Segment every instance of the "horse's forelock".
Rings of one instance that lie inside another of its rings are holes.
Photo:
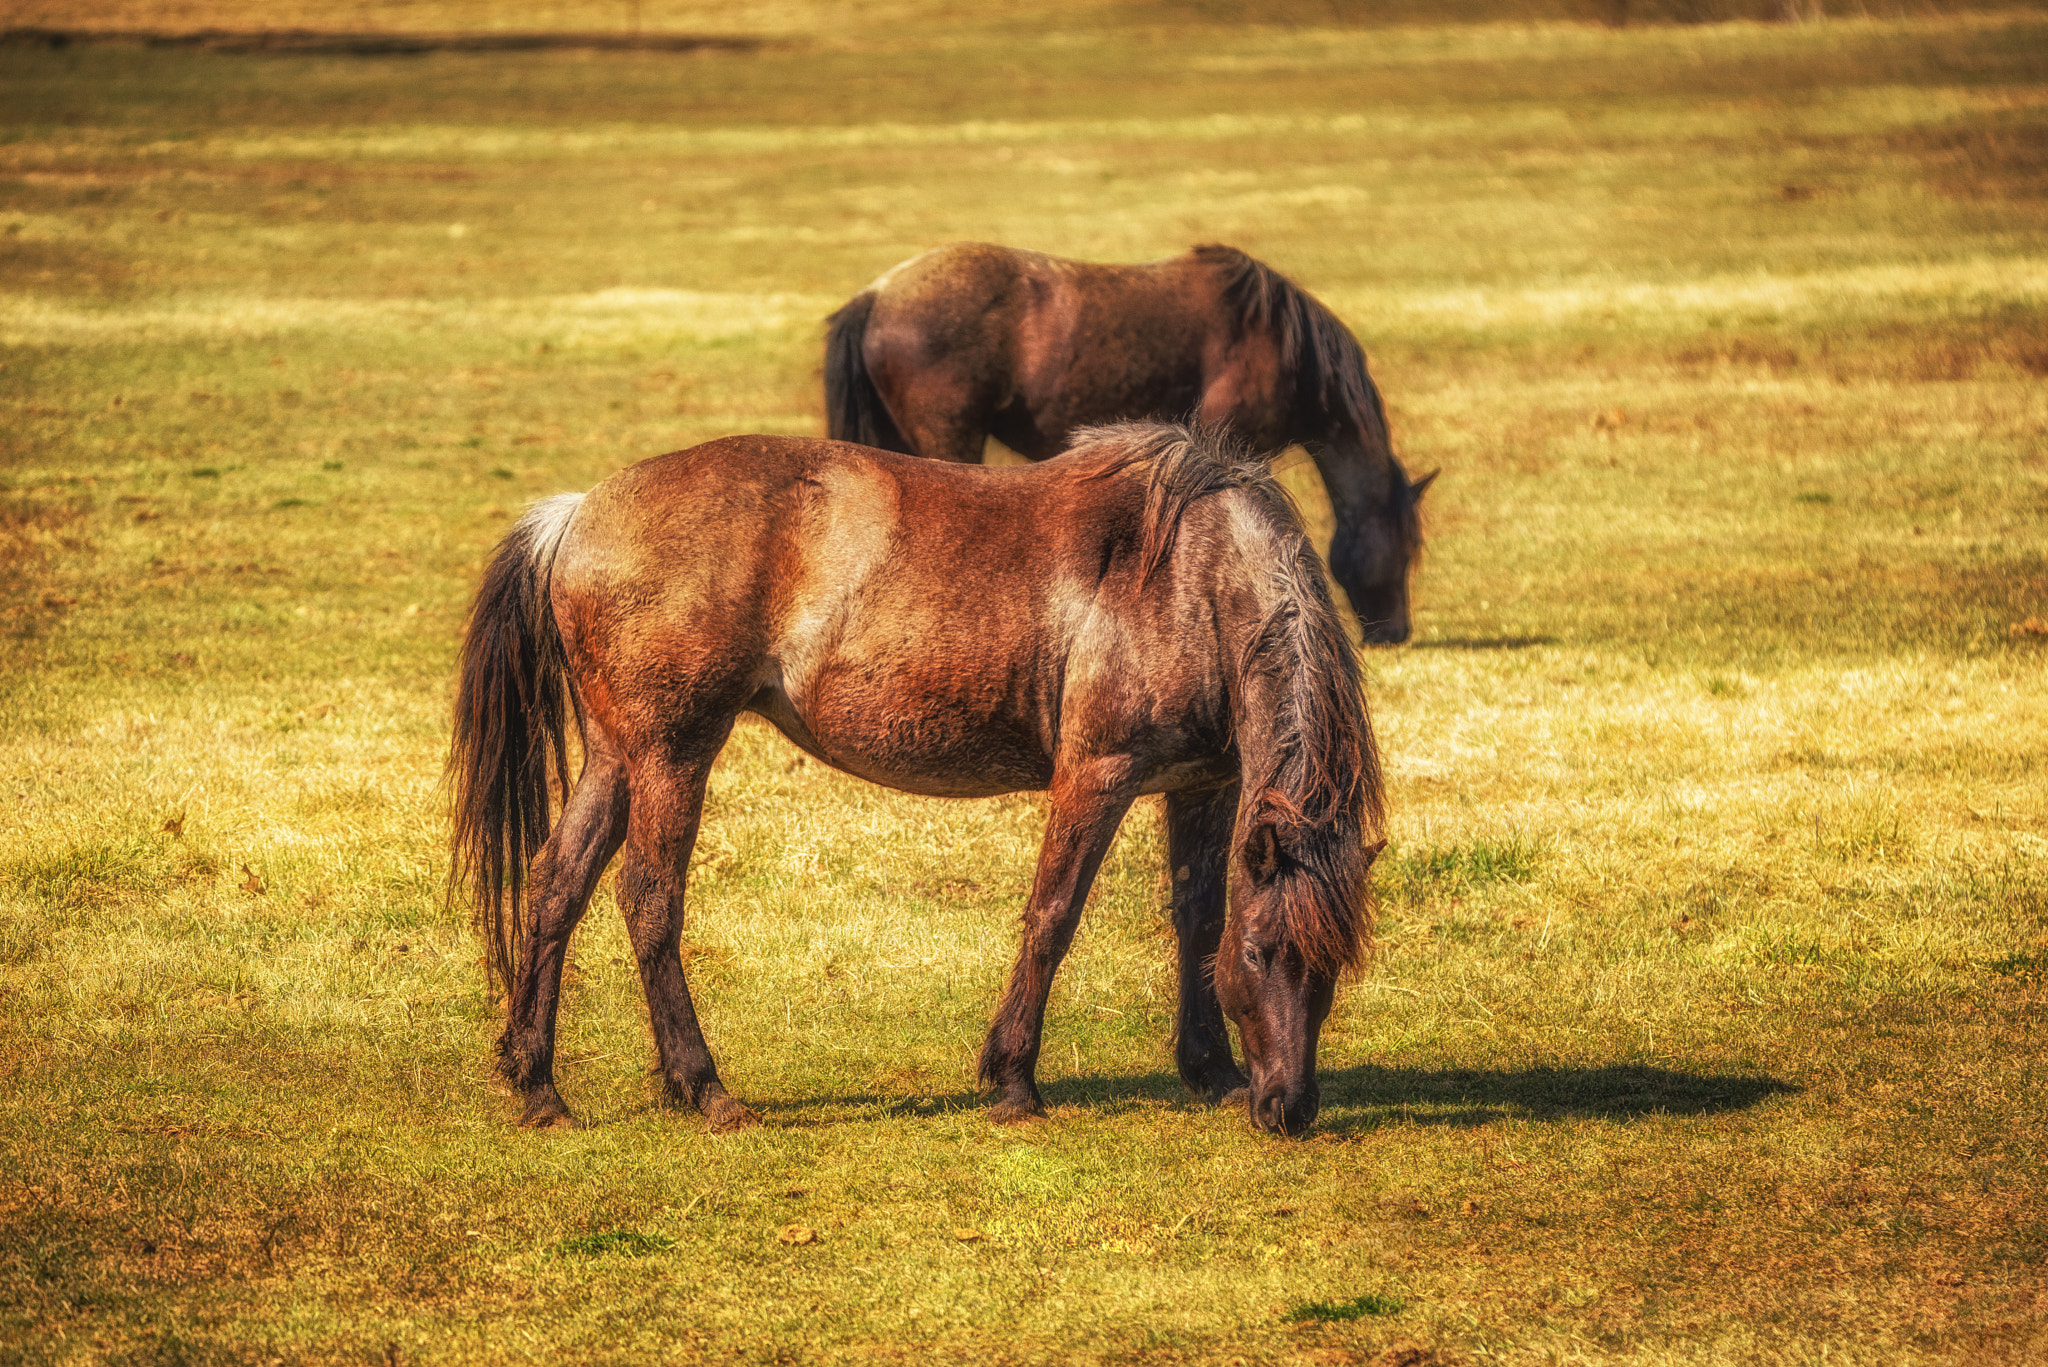
[[[1373,931],[1373,904],[1369,874],[1371,864],[1360,823],[1341,811],[1313,819],[1288,797],[1272,793],[1252,811],[1246,830],[1271,823],[1283,857],[1273,885],[1285,938],[1295,946],[1309,970],[1334,977],[1362,964]]]

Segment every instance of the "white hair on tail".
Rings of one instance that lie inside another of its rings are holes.
[[[528,545],[550,556],[585,497],[583,493],[563,493],[539,500],[528,507],[514,530],[514,534],[525,537]]]

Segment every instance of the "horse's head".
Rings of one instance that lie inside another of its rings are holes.
[[[1422,543],[1418,506],[1421,496],[1437,476],[1436,470],[1411,483],[1398,464],[1389,460],[1390,482],[1380,506],[1359,516],[1349,529],[1340,524],[1329,554],[1333,573],[1347,593],[1366,644],[1385,645],[1403,643],[1411,634],[1410,575]]]
[[[1228,916],[1212,974],[1220,1003],[1238,1027],[1251,1081],[1248,1103],[1251,1120],[1262,1129],[1291,1136],[1302,1132],[1315,1120],[1321,1100],[1315,1069],[1320,1030],[1330,1011],[1338,975],[1357,957],[1367,916],[1365,876],[1384,843],[1347,851],[1313,848],[1321,842],[1301,822],[1255,818],[1237,850]]]

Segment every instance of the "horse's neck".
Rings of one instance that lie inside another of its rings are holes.
[[[1365,441],[1355,429],[1347,425],[1335,438],[1305,446],[1321,476],[1333,510],[1340,523],[1370,511],[1384,509],[1395,494],[1393,459],[1383,444]]]

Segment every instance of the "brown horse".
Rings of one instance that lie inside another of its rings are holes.
[[[533,1126],[572,1123],[554,1082],[554,1033],[565,947],[604,866],[623,848],[618,888],[669,1093],[725,1129],[753,1118],[725,1092],[698,1026],[679,955],[687,870],[712,764],[741,711],[763,715],[808,754],[847,772],[910,792],[959,798],[1049,789],[1049,821],[1024,915],[1023,944],[979,1060],[999,1121],[1044,1114],[1034,1075],[1047,996],[1097,870],[1125,811],[1140,794],[1163,793],[1179,950],[1178,1070],[1193,1091],[1217,1103],[1243,1093],[1257,1125],[1291,1135],[1314,1119],[1316,1042],[1340,971],[1360,958],[1370,932],[1368,868],[1381,846],[1381,780],[1355,660],[1293,509],[1263,466],[1229,459],[1211,435],[1159,424],[1087,431],[1075,452],[1040,467],[967,469],[835,442],[759,436],[729,438],[633,465],[589,492],[538,503],[501,544],[481,582],[463,647],[452,753],[454,872],[470,886],[508,1002],[498,1061]],[[1223,1013],[1238,1022],[1250,1079],[1234,1060]],[[573,724],[585,757],[570,787],[566,742]],[[557,824],[550,807],[554,785],[567,793]]]
[[[1229,425],[1261,452],[1301,444],[1320,470],[1336,518],[1329,563],[1371,644],[1399,643],[1410,635],[1409,571],[1421,544],[1416,504],[1435,473],[1411,483],[1392,451],[1384,411],[1357,341],[1326,307],[1270,267],[1228,246],[1201,246],[1184,256],[1135,266],[1084,263],[987,244],[961,243],[935,249],[894,268],[831,317],[824,372],[829,436],[939,459],[978,463],[989,434],[1033,461],[1052,457],[1083,427],[1125,419],[1196,419]]]

